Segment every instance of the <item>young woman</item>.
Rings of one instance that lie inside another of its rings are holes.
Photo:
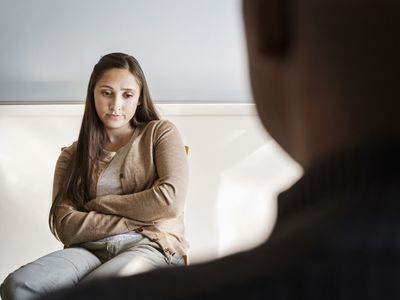
[[[49,216],[50,229],[65,246],[64,250],[52,253],[22,267],[9,275],[1,287],[2,300],[17,299],[33,299],[56,289],[101,277],[130,275],[157,267],[183,264],[187,249],[184,228],[184,212],[188,175],[186,154],[179,132],[170,121],[160,120],[152,102],[144,74],[137,60],[131,56],[121,53],[112,53],[102,57],[95,66],[89,81],[84,114],[78,141],[63,150],[56,164],[53,191],[53,202]]]

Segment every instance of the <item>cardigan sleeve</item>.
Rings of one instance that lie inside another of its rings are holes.
[[[121,216],[109,215],[93,211],[88,212],[78,210],[71,199],[60,199],[56,207],[54,217],[54,225],[55,231],[60,241],[67,246],[74,244],[100,239],[112,235],[124,233],[132,230],[132,220],[129,220],[129,225],[126,223],[127,219]],[[53,202],[57,195],[64,179],[66,170],[72,156],[74,145],[63,150],[57,162],[55,170],[53,186]],[[139,222],[136,222],[138,226],[143,225]]]
[[[139,220],[143,222],[157,222],[163,219],[167,219],[174,218],[182,214],[185,206],[185,202],[188,180],[188,172],[187,157],[181,137],[177,129],[171,122],[163,121],[156,130],[154,141],[154,162],[157,170],[158,178],[154,183],[151,188],[135,193],[123,195],[108,195],[96,198],[87,203],[87,208],[94,211],[123,216],[130,219]]]

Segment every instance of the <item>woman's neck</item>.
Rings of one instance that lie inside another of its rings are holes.
[[[108,141],[105,143],[104,148],[105,150],[114,152],[121,148],[122,146],[126,145],[131,138],[134,131],[133,127],[130,126],[123,130],[120,129],[116,130],[107,130]]]

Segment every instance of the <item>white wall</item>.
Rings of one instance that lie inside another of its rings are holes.
[[[253,247],[266,238],[272,227],[275,219],[275,195],[294,181],[303,172],[266,134],[260,124],[251,104],[158,104],[162,115],[175,123],[180,130],[186,144],[190,146],[190,183],[187,201],[187,225],[188,237],[191,243],[191,261],[197,262],[218,257],[233,252]],[[83,105],[0,105],[0,259],[0,282],[11,271],[26,263],[62,246],[51,234],[47,225],[47,216],[50,205],[52,180],[55,163],[62,146],[68,145],[77,138],[83,109]]]

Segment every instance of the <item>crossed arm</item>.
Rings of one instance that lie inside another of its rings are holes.
[[[165,219],[173,218],[179,215],[183,212],[185,201],[187,181],[187,164],[186,155],[182,141],[175,127],[169,123],[164,124],[159,130],[161,132],[154,143],[154,157],[158,178],[149,189],[130,194],[122,195],[108,195],[96,198],[88,202],[85,207],[89,210],[109,214],[116,215],[143,222],[156,222]]]
[[[107,236],[124,233],[141,226],[151,225],[165,218],[173,218],[183,212],[187,180],[187,163],[181,139],[174,126],[168,125],[157,138],[154,145],[154,157],[158,178],[150,188],[139,192],[125,195],[109,195],[95,198],[86,204],[86,210],[79,209],[68,199],[62,199],[58,205],[54,216],[56,232],[59,238],[65,245],[69,245],[103,238]],[[74,149],[70,147],[62,152],[57,162],[54,179],[53,198],[57,195],[67,167]]]
[[[55,211],[54,219],[55,221],[54,226],[58,237],[63,244],[67,246],[88,241],[100,239],[111,235],[120,234],[132,230],[133,221],[128,222],[123,216],[109,215],[93,211],[84,211],[80,209],[69,199],[60,199]],[[72,146],[62,152],[58,160],[56,165],[53,186],[53,202],[61,187],[61,183],[64,178],[66,170],[74,150]]]

